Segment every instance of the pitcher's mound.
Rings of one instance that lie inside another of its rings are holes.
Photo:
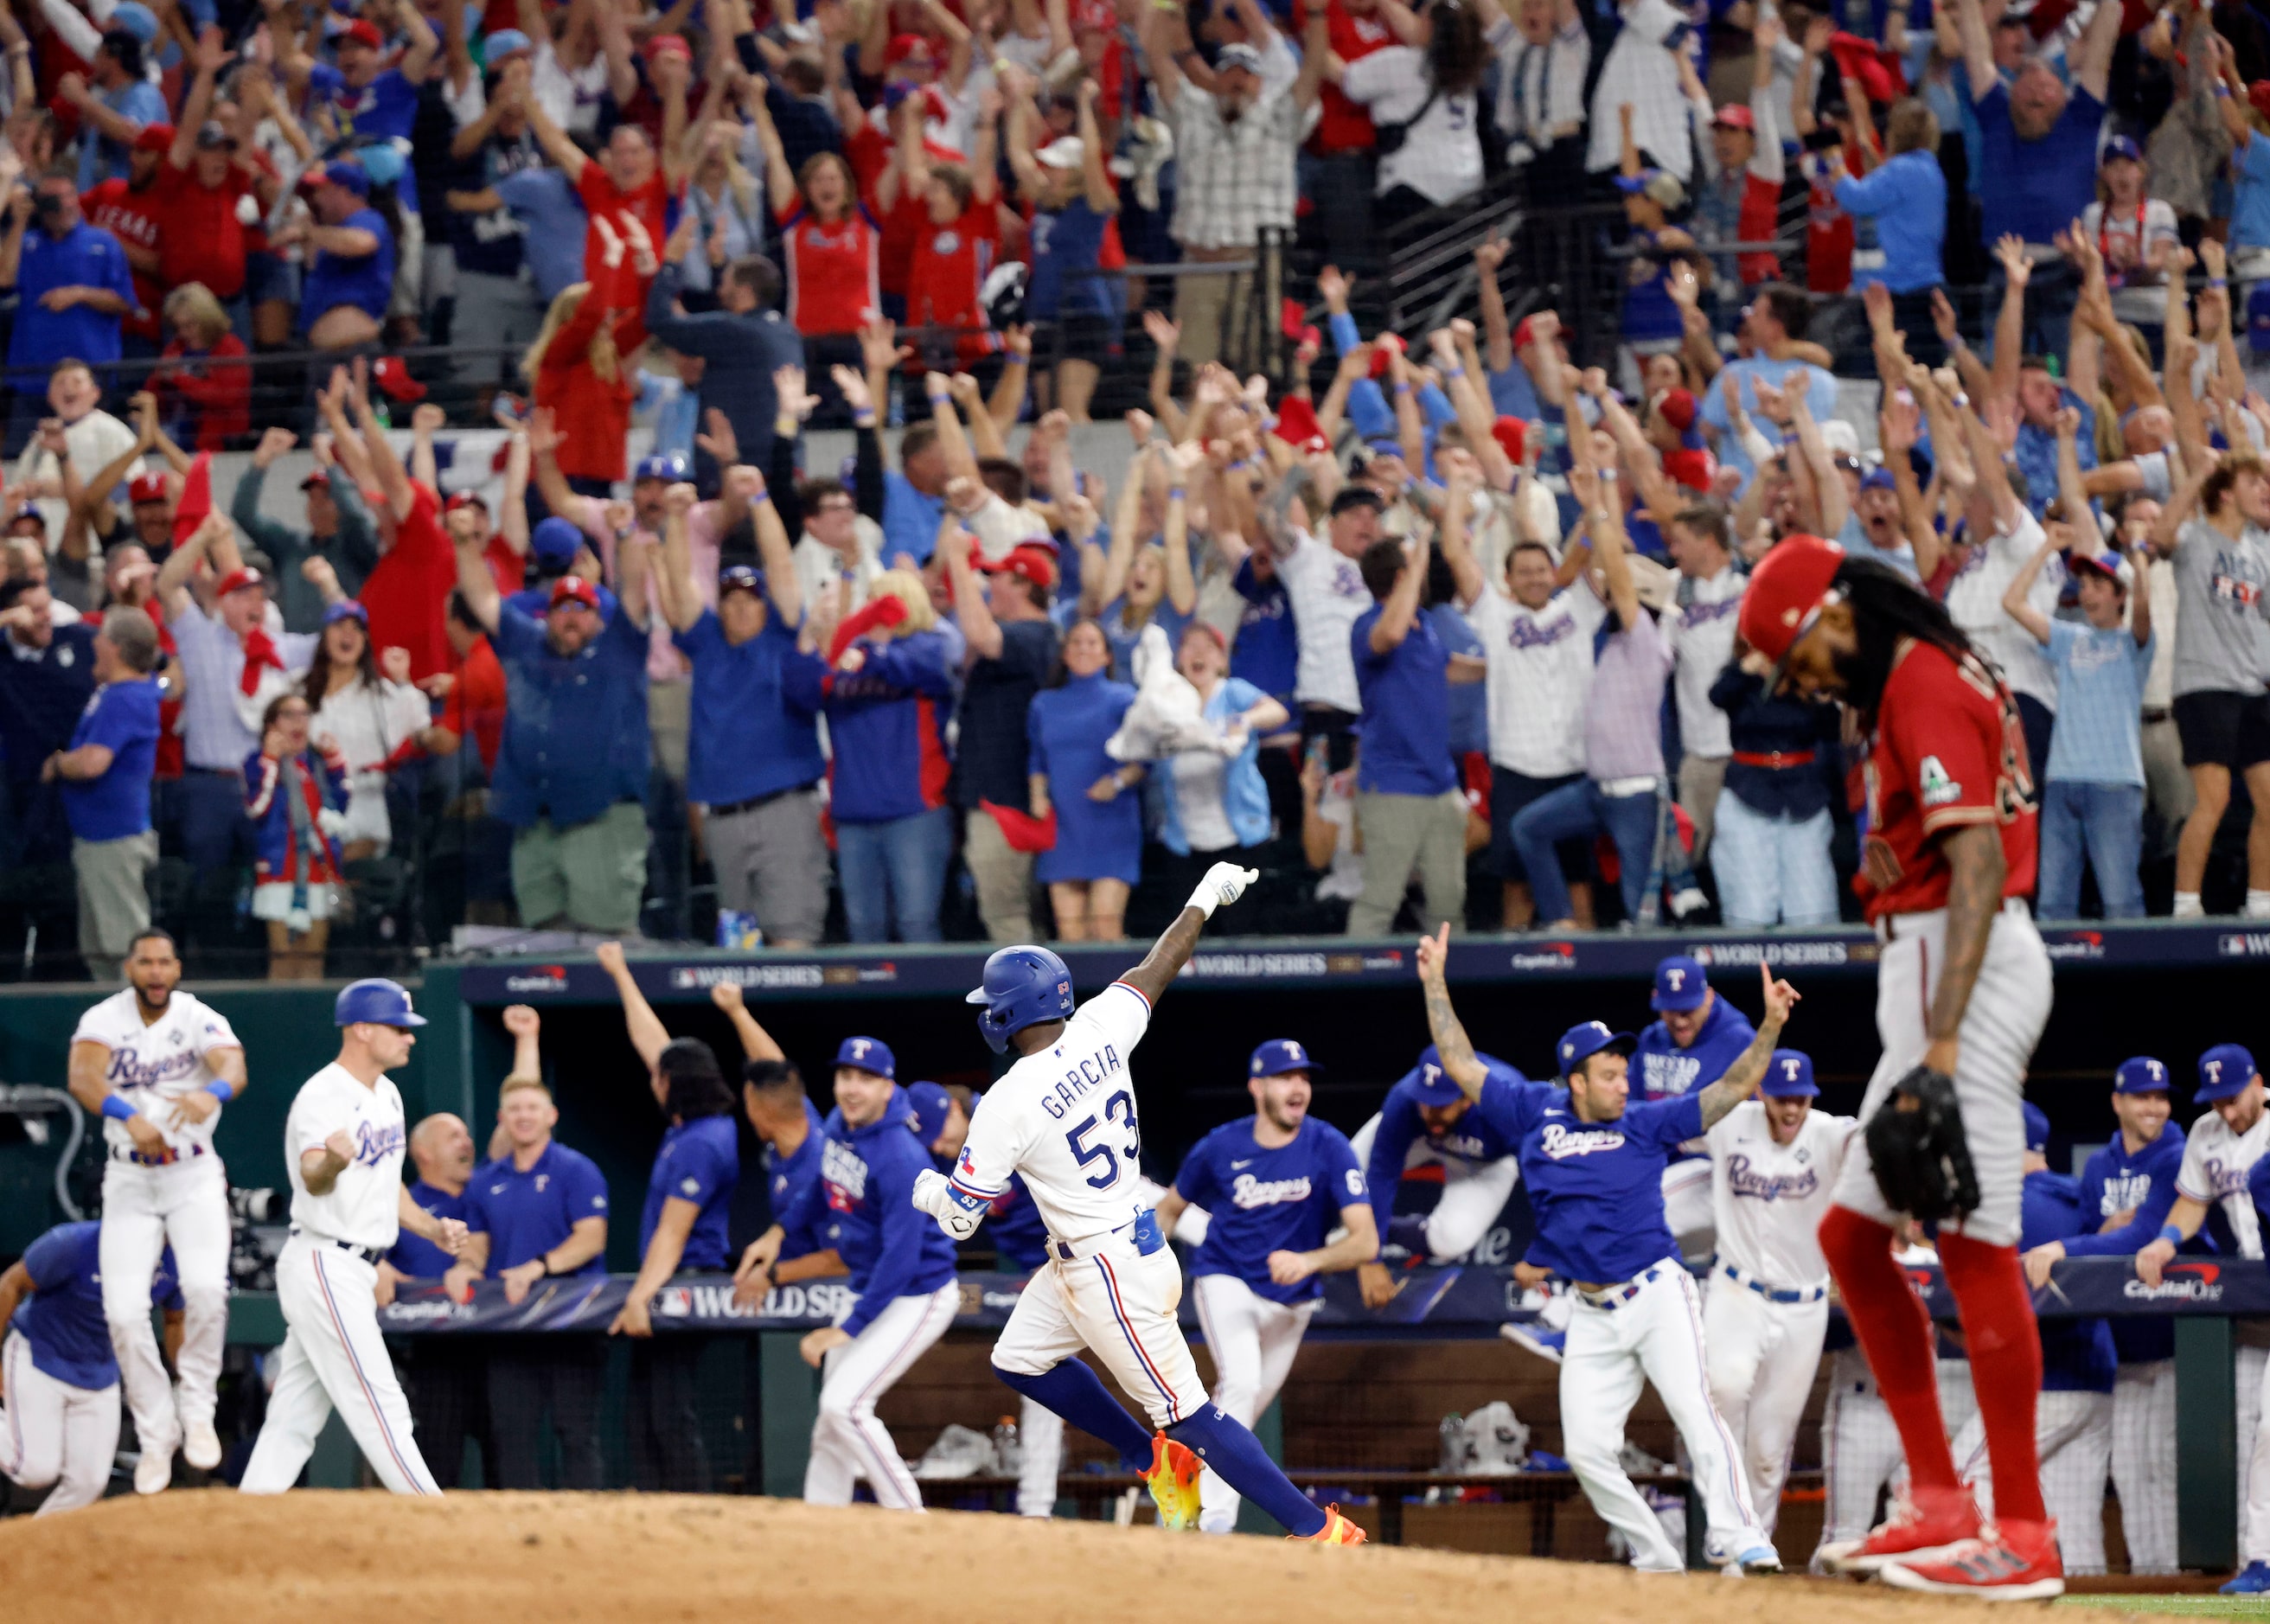
[[[1916,1624],[1947,1617],[1950,1605],[1807,1580],[1733,1581],[1702,1576],[1646,1577],[1604,1566],[1397,1549],[1317,1550],[1257,1538],[1214,1539],[1065,1521],[1033,1524],[1005,1516],[941,1513],[922,1517],[758,1498],[470,1493],[428,1502],[363,1491],[251,1498],[223,1491],[174,1491],[152,1500],[122,1497],[66,1516],[0,1523],[0,1589],[8,1618],[48,1624],[717,1624],[718,1620],[822,1620],[827,1624],[1179,1623],[1439,1624],[1443,1619],[1581,1624],[1786,1624],[1795,1608],[1812,1624]]]

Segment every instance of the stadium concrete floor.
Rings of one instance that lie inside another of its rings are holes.
[[[1445,1619],[1510,1620],[1533,1624],[1785,1624],[1796,1599],[1808,1624],[1926,1624],[1971,1605],[1806,1578],[1736,1582],[1704,1576],[1641,1576],[1616,1568],[1409,1549],[1317,1550],[1262,1539],[1216,1539],[1063,1521],[1035,1524],[1001,1516],[939,1513],[918,1518],[864,1509],[831,1509],[760,1498],[471,1494],[421,1502],[375,1493],[299,1493],[269,1499],[177,1489],[154,1500],[120,1498],[69,1515],[0,1523],[0,1617],[56,1624],[419,1624],[427,1619],[456,1624],[709,1624],[722,1617],[826,1620],[830,1624],[970,1624],[970,1620],[1066,1620],[1070,1624],[1179,1624],[1183,1620],[1296,1620],[1302,1624],[1435,1624]],[[2132,1613],[2270,1613],[2207,1596],[2088,1598]]]

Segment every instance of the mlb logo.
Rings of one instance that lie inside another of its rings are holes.
[[[659,1293],[655,1300],[652,1311],[655,1316],[674,1318],[689,1316],[693,1311],[693,1297],[690,1288],[683,1287],[667,1287]]]

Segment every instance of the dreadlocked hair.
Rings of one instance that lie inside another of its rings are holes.
[[[1974,645],[1954,622],[1944,606],[1888,566],[1873,560],[1851,559],[1839,567],[1834,580],[1852,611],[1858,649],[1843,671],[1847,682],[1845,699],[1866,727],[1873,728],[1900,641],[1908,638],[1936,645],[1958,661],[1975,656]]]

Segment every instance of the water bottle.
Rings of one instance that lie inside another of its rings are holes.
[[[996,1475],[1013,1478],[1021,1471],[1021,1449],[1017,1424],[1013,1417],[1002,1416],[991,1431]]]

